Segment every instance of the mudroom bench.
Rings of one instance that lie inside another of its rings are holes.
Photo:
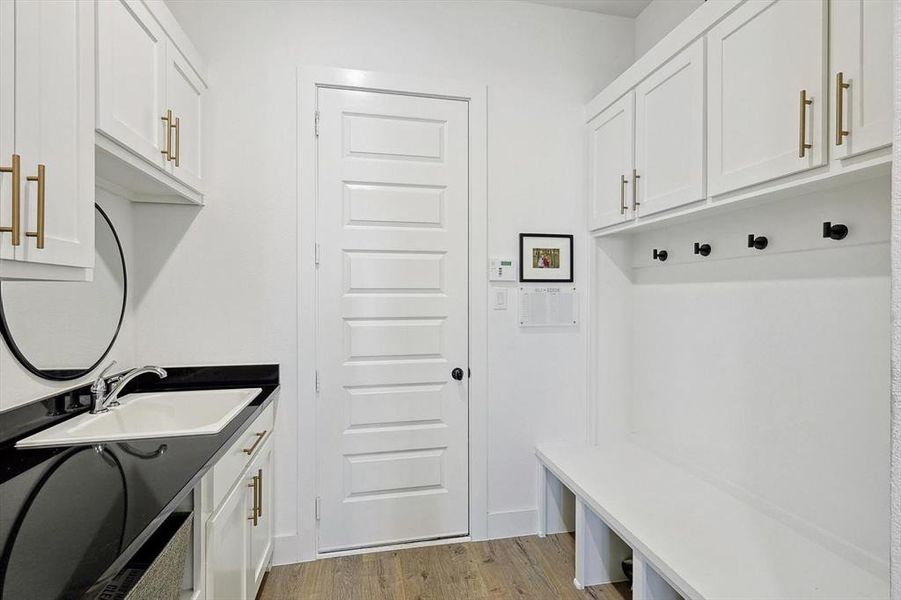
[[[537,446],[538,471],[539,535],[544,537],[550,523],[564,523],[566,508],[555,479],[575,495],[576,566],[574,583],[578,588],[625,579],[620,562],[627,556],[633,556],[633,596],[634,600],[705,599],[839,599],[888,599],[889,582],[875,573],[874,566],[844,556],[812,540],[772,516],[694,474],[667,461],[632,442],[596,446],[581,444],[546,444]]]

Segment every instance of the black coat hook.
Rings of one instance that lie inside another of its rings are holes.
[[[748,248],[755,248],[759,250],[762,250],[766,248],[768,244],[768,239],[764,236],[756,236],[753,234],[748,234]]]
[[[834,225],[829,221],[823,223],[823,238],[830,238],[834,240],[841,240],[845,238],[849,231],[847,226],[843,224],[836,224]]]
[[[659,250],[655,248],[653,251],[653,259],[658,260],[662,262],[667,260],[668,256],[668,252],[665,250]]]
[[[711,251],[711,245],[706,243],[702,244],[698,242],[694,242],[694,254],[699,255],[706,257],[710,255]]]

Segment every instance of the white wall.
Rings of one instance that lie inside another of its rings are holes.
[[[598,431],[624,433],[672,461],[696,471],[796,529],[880,574],[886,573],[888,554],[890,424],[889,359],[889,188],[887,176],[839,189],[821,192],[634,236],[624,261],[632,289],[623,290],[621,271],[601,261],[597,269],[628,301],[628,312],[608,302],[599,311],[623,316],[631,325],[600,344],[608,355],[618,350],[628,357],[627,373],[612,377],[623,396],[599,390]],[[843,243],[821,239],[819,225],[824,219],[848,224],[851,232]],[[748,255],[744,238],[749,230],[770,236],[768,250]],[[707,260],[691,256],[691,244],[697,239],[712,244],[713,252]],[[649,258],[653,247],[668,249],[670,260],[655,264]],[[609,358],[599,355],[598,369],[609,368]]]
[[[173,2],[169,5],[208,63],[210,89],[206,106],[204,164],[210,187],[205,208],[142,205],[136,209],[142,267],[137,289],[138,353],[142,360],[172,363],[271,361],[281,363],[283,390],[277,453],[280,483],[277,507],[277,534],[291,537],[298,529],[298,507],[311,507],[311,473],[302,473],[301,497],[296,494],[298,443],[294,430],[297,390],[313,382],[298,382],[297,363],[314,357],[297,355],[296,288],[296,66],[304,65],[334,66],[482,82],[488,86],[489,253],[515,256],[518,231],[574,232],[577,236],[576,281],[587,284],[584,185],[586,168],[582,124],[582,104],[633,62],[633,32],[630,20],[519,2]],[[490,534],[503,535],[533,531],[535,504],[533,448],[536,440],[581,438],[585,431],[585,328],[536,334],[519,331],[512,310],[489,315],[489,484]],[[304,557],[310,558],[310,532],[303,532]]]
[[[0,381],[2,381],[2,393],[0,393],[0,411],[6,410],[78,385],[91,379],[91,375],[70,382],[55,382],[39,378],[20,366],[2,339],[0,339]],[[134,280],[136,262],[135,257],[132,204],[97,187],[96,192],[96,201],[107,213],[115,227],[124,250],[130,286]],[[121,331],[114,346],[104,363],[116,359],[123,370],[134,365],[134,315],[133,288],[130,287],[128,301]],[[59,285],[77,285],[61,283]]]
[[[635,19],[634,55],[636,60],[644,54],[698,7],[703,4],[705,0],[653,0]]]

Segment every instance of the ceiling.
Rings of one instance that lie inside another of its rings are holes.
[[[533,2],[557,7],[574,9],[610,15],[635,18],[652,0],[528,0]]]

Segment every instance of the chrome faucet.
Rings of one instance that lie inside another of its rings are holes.
[[[124,374],[106,378],[106,374],[118,363],[113,360],[99,375],[91,386],[92,402],[90,413],[95,414],[107,412],[109,408],[119,406],[118,395],[125,385],[138,376],[147,373],[153,373],[162,378],[166,377],[167,373],[163,368],[155,366],[146,366],[133,369]],[[112,388],[108,391],[108,385],[112,385]]]

